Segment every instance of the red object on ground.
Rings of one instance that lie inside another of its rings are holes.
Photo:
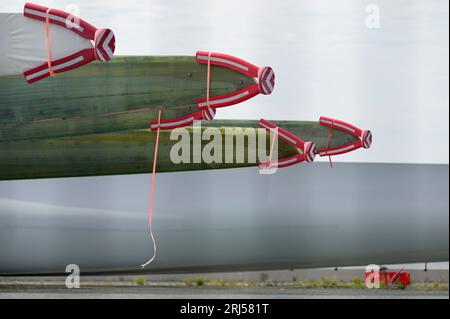
[[[172,129],[185,126],[190,125],[199,120],[213,120],[216,113],[216,108],[224,107],[237,104],[245,101],[259,94],[268,95],[273,92],[275,84],[275,74],[271,67],[267,66],[263,67],[259,67],[241,59],[233,56],[221,53],[202,51],[197,51],[196,56],[196,62],[200,64],[204,64],[208,65],[208,74],[206,86],[207,88],[207,97],[198,99],[195,101],[199,111],[182,117],[171,119],[162,120],[159,126],[162,129]],[[249,86],[240,90],[225,95],[209,97],[210,77],[210,65],[225,67],[254,78],[258,78],[258,83]],[[156,130],[158,126],[156,122],[151,122],[151,129]]]
[[[384,283],[386,286],[399,285],[408,286],[411,284],[410,273],[401,269],[396,271],[394,270],[389,271],[385,270],[380,270],[379,273],[380,283]],[[370,276],[374,274],[370,272],[365,272],[365,279]]]
[[[109,29],[102,28],[98,29],[85,21],[61,10],[53,9],[30,3],[26,3],[24,9],[24,16],[33,19],[43,21],[46,25],[47,32],[50,24],[57,25],[68,29],[86,39],[94,42],[93,49],[83,49],[68,56],[60,59],[47,61],[42,64],[24,72],[24,76],[27,82],[31,84],[54,74],[69,71],[87,64],[95,60],[102,62],[108,62],[112,57],[115,50],[115,37],[113,32]],[[47,48],[49,51],[49,59],[51,56],[49,44],[48,31],[47,34]]]
[[[276,160],[269,159],[269,161],[260,163],[260,168],[280,168],[290,166],[304,161],[309,162],[313,162],[315,158],[316,154],[316,146],[313,142],[309,141],[305,142],[305,141],[286,130],[277,126],[271,122],[261,119],[259,125],[260,127],[265,129],[268,131],[273,131],[277,135],[283,140],[299,149],[303,152],[298,154]]]
[[[359,140],[349,144],[336,147],[332,148],[328,147],[320,149],[319,152],[319,156],[328,156],[337,155],[349,152],[357,149],[362,147],[366,149],[370,148],[372,141],[372,134],[370,130],[362,130],[353,125],[340,120],[330,118],[321,116],[319,120],[319,123],[324,126],[330,127],[332,129],[338,129],[359,138]]]

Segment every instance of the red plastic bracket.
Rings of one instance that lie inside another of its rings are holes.
[[[267,162],[260,162],[260,168],[280,168],[290,166],[304,161],[309,162],[313,162],[315,158],[317,150],[316,151],[316,146],[313,142],[309,141],[305,142],[305,141],[286,130],[282,128],[277,126],[273,123],[267,120],[261,119],[259,123],[260,128],[263,128],[269,131],[273,132],[277,135],[283,140],[299,149],[303,152],[298,154],[276,160],[270,160]]]
[[[55,73],[60,73],[75,69],[96,60],[103,62],[109,61],[113,56],[115,49],[115,38],[114,34],[110,29],[100,28],[98,29],[85,21],[66,12],[55,9],[50,9],[46,7],[30,3],[26,3],[24,7],[24,15],[25,17],[45,22],[48,16],[48,22],[68,29],[82,37],[94,42],[94,47],[91,49],[85,49],[63,58],[57,60],[51,61],[52,70],[49,69],[47,61],[40,65],[24,72],[24,76],[27,82],[31,84],[47,77],[51,75],[51,70]]]
[[[361,148],[361,147],[367,149],[371,147],[372,141],[372,134],[370,130],[362,130],[357,127],[353,125],[340,120],[335,119],[321,116],[319,120],[319,123],[324,126],[329,127],[333,129],[338,129],[359,138],[359,140],[349,144],[337,147],[329,148],[323,148],[319,150],[319,156],[329,156],[342,154]]]

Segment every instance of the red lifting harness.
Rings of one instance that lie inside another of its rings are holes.
[[[49,58],[47,62],[28,70],[23,73],[27,82],[31,84],[54,74],[69,71],[87,64],[95,60],[102,62],[107,62],[112,58],[115,48],[115,36],[111,30],[103,28],[98,29],[85,21],[63,11],[29,3],[26,3],[24,9],[24,16],[33,19],[39,20],[46,23],[46,38],[48,54]],[[49,34],[48,36],[49,24],[54,24],[69,29],[85,39],[95,42],[93,48],[84,49],[66,57],[56,60],[51,60],[51,52]],[[72,20],[78,21],[74,23]]]
[[[269,95],[273,92],[275,83],[275,74],[271,67],[259,67],[243,60],[226,54],[202,51],[196,52],[196,63],[205,64],[208,66],[207,72],[207,97],[196,100],[197,111],[185,116],[161,121],[160,125],[155,121],[151,122],[151,130],[154,131],[159,127],[164,130],[177,128],[190,125],[199,120],[213,120],[216,113],[216,108],[224,107],[240,103],[249,99],[259,94]],[[220,96],[209,97],[210,79],[210,65],[220,66],[228,68],[251,77],[257,78],[259,82],[238,91],[228,94]]]
[[[325,148],[319,150],[319,156],[328,156],[337,155],[349,152],[357,149],[362,147],[366,149],[370,148],[372,141],[372,134],[370,130],[362,130],[351,124],[338,120],[322,116],[319,120],[319,123],[324,126],[330,127],[330,129],[338,129],[359,138],[359,140],[349,144],[337,147],[329,148],[328,146]]]
[[[301,153],[284,158],[276,160],[271,159],[267,162],[261,162],[259,167],[264,169],[271,168],[280,168],[290,166],[304,161],[309,162],[313,162],[315,158],[316,154],[316,146],[313,142],[309,141],[305,142],[305,141],[284,129],[277,126],[271,122],[261,119],[259,124],[260,128],[263,128],[276,134],[283,140],[301,150],[304,153]]]

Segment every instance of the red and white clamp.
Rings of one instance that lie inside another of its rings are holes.
[[[313,162],[315,158],[317,150],[316,151],[316,146],[313,142],[309,141],[305,141],[286,130],[277,126],[271,122],[261,119],[259,124],[260,128],[263,128],[276,134],[283,140],[299,149],[303,152],[298,154],[276,160],[269,159],[269,161],[260,163],[260,168],[280,168],[290,166],[304,161],[309,162]]]
[[[322,116],[319,120],[319,123],[324,126],[330,127],[332,129],[339,129],[360,139],[350,144],[331,148],[327,147],[319,150],[319,156],[328,156],[337,155],[349,152],[357,149],[361,147],[367,149],[371,147],[372,141],[372,134],[370,130],[362,130],[351,124],[338,120]]]
[[[275,75],[271,67],[267,66],[263,67],[259,67],[243,60],[226,54],[202,51],[197,51],[196,56],[196,61],[200,64],[208,64],[225,67],[254,78],[258,78],[258,83],[232,93],[226,95],[211,97],[208,102],[206,98],[197,99],[196,103],[199,109],[204,109],[210,107],[216,108],[228,106],[240,103],[253,97],[260,93],[265,95],[269,95],[273,92],[275,84]]]
[[[115,37],[113,32],[109,29],[102,28],[98,29],[85,21],[61,10],[53,9],[30,3],[26,3],[24,9],[24,16],[33,19],[43,21],[46,25],[47,48],[49,57],[48,61],[23,73],[26,80],[30,84],[50,76],[56,73],[60,73],[75,69],[96,60],[103,62],[109,61],[113,56],[115,49]],[[49,24],[54,24],[68,29],[86,39],[94,42],[94,47],[81,50],[71,55],[55,60],[51,59],[51,51],[49,43],[49,36],[48,32]]]
[[[273,92],[275,84],[275,74],[271,67],[267,66],[263,67],[259,67],[236,57],[229,55],[220,53],[203,51],[197,51],[196,56],[196,62],[200,64],[204,64],[208,65],[207,89],[207,97],[196,100],[197,111],[187,116],[166,120],[162,120],[160,124],[160,129],[173,129],[179,127],[190,125],[199,120],[207,120],[212,121],[216,113],[216,108],[225,107],[243,102],[259,94],[268,95]],[[232,93],[220,96],[209,97],[210,75],[210,65],[225,67],[254,78],[258,79],[259,82]],[[151,122],[151,129],[155,131],[159,125],[155,122]]]

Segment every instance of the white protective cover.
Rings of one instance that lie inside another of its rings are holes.
[[[22,74],[24,71],[37,66],[47,61],[48,57],[45,35],[45,22],[40,21],[28,18],[19,13],[0,14],[0,76],[9,75]],[[90,40],[85,39],[70,30],[55,24],[50,24],[50,39],[52,60],[56,60],[67,56],[83,49],[94,47]]]

